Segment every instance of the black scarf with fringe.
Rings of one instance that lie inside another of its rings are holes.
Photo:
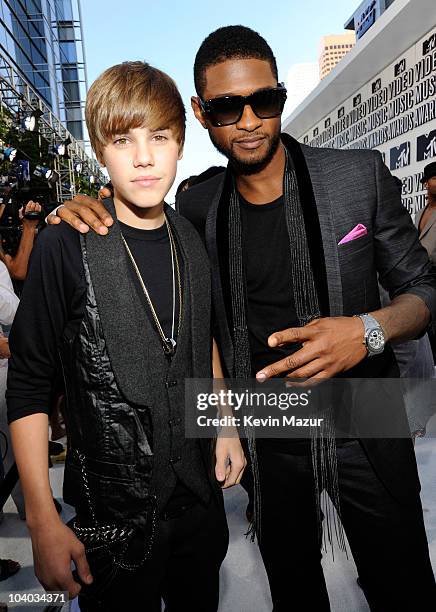
[[[286,160],[283,182],[283,190],[286,222],[289,238],[293,291],[299,325],[303,326],[314,319],[328,315],[326,280],[324,264],[319,268],[316,281],[313,272],[322,257],[322,245],[318,218],[309,218],[307,209],[303,209],[300,192],[303,188],[305,197],[312,195],[311,203],[312,213],[315,206],[313,194],[309,192],[307,183],[298,182],[295,162],[289,150],[285,146]],[[323,413],[324,418],[322,430],[311,430],[311,452],[315,486],[314,492],[318,517],[318,526],[321,532],[323,514],[325,519],[324,540],[324,549],[328,540],[333,551],[333,533],[335,533],[340,548],[345,550],[345,539],[340,519],[340,512],[335,432],[332,408],[328,407]],[[233,179],[231,183],[227,222],[228,240],[228,288],[231,300],[231,319],[233,323],[234,363],[234,378],[249,380],[252,376],[251,358],[246,315],[246,289],[243,265],[242,240],[242,226],[240,213],[239,196]],[[255,439],[252,432],[247,430],[247,438],[254,483],[254,518],[251,536],[261,538],[260,522],[261,504],[261,496]],[[317,252],[310,248],[307,237],[307,230],[313,230],[321,248]],[[330,512],[330,507],[325,496],[321,497],[321,492],[327,491],[337,511],[337,515]],[[295,161],[300,162],[298,150]]]

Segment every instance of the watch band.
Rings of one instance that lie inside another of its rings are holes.
[[[364,326],[364,337],[362,343],[366,346],[369,357],[379,354],[384,351],[385,341],[385,334],[383,329],[379,322],[376,318],[371,315],[367,313],[362,313],[364,314],[354,315],[360,318]],[[376,350],[372,347],[370,345],[368,341],[368,337],[374,330],[378,330],[381,332],[383,339],[383,345],[381,350]]]

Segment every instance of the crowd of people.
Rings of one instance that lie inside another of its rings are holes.
[[[430,347],[436,316],[436,162],[426,166],[423,179],[429,202],[414,226],[395,182],[376,151],[328,150],[307,147],[281,131],[281,116],[286,99],[272,49],[258,33],[241,25],[217,29],[202,42],[195,59],[192,112],[229,163],[180,183],[174,211],[164,200],[174,181],[185,138],[185,108],[173,79],[145,62],[127,62],[109,68],[93,83],[87,95],[86,119],[92,147],[112,179],[98,201],[81,195],[55,209],[37,240],[27,272],[36,227],[24,219],[19,254],[2,258],[0,325],[14,325],[0,345],[1,355],[9,365],[7,394],[8,446],[6,470],[16,461],[20,482],[12,492],[20,516],[26,520],[32,542],[35,574],[45,589],[67,591],[84,612],[146,609],[151,612],[168,611],[217,612],[219,603],[219,572],[229,544],[222,490],[242,482],[249,494],[248,516],[267,571],[274,611],[331,609],[321,564],[322,530],[333,547],[333,532],[344,549],[345,531],[368,605],[373,612],[429,610],[436,606],[436,588],[424,526],[413,439],[422,435],[436,408],[433,397],[421,393],[418,382],[407,390],[405,401],[386,406],[387,414],[407,436],[386,438],[337,437],[334,413],[326,410],[324,427],[302,439],[240,439],[236,429],[211,440],[185,437],[184,379],[303,379],[311,384],[325,378],[376,379],[434,377],[434,361]],[[62,406],[68,440],[62,497],[77,513],[66,526],[50,489],[48,433],[51,408]],[[378,419],[370,402],[355,414],[359,426]],[[20,567],[10,559],[0,561],[0,579],[13,575]],[[26,278],[19,305],[8,275]],[[328,492],[338,520],[321,504],[323,490]],[[6,408],[3,403],[1,429],[6,429]]]

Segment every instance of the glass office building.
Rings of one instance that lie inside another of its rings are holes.
[[[83,113],[86,88],[86,71],[80,15],[80,0],[0,0],[0,50],[28,80],[51,110],[62,122],[76,139],[80,141],[84,140],[84,120]]]

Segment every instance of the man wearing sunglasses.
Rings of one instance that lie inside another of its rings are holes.
[[[247,27],[229,25],[207,36],[196,56],[194,74],[197,95],[192,98],[193,111],[218,150],[230,160],[226,172],[180,194],[176,203],[179,212],[189,218],[205,240],[212,266],[217,335],[227,375],[236,378],[287,376],[314,379],[341,376],[364,379],[397,377],[398,368],[389,343],[418,336],[436,316],[435,276],[406,210],[402,206],[395,185],[378,152],[311,149],[279,132],[286,91],[278,82],[276,59],[265,40]],[[326,440],[257,440],[251,453],[256,491],[255,526],[271,589],[274,612],[330,609],[321,563],[319,531],[319,493],[326,487],[339,512],[365,593],[372,611],[429,610],[435,606],[435,583],[427,548],[413,447],[410,439],[333,439]],[[92,228],[103,235],[113,222],[101,204],[80,195],[56,213],[81,232]],[[400,430],[408,425],[403,407],[395,403],[391,416]],[[389,307],[381,309],[376,274],[393,299]],[[369,403],[361,411],[376,420]],[[324,521],[330,533],[334,527],[328,514]]]

